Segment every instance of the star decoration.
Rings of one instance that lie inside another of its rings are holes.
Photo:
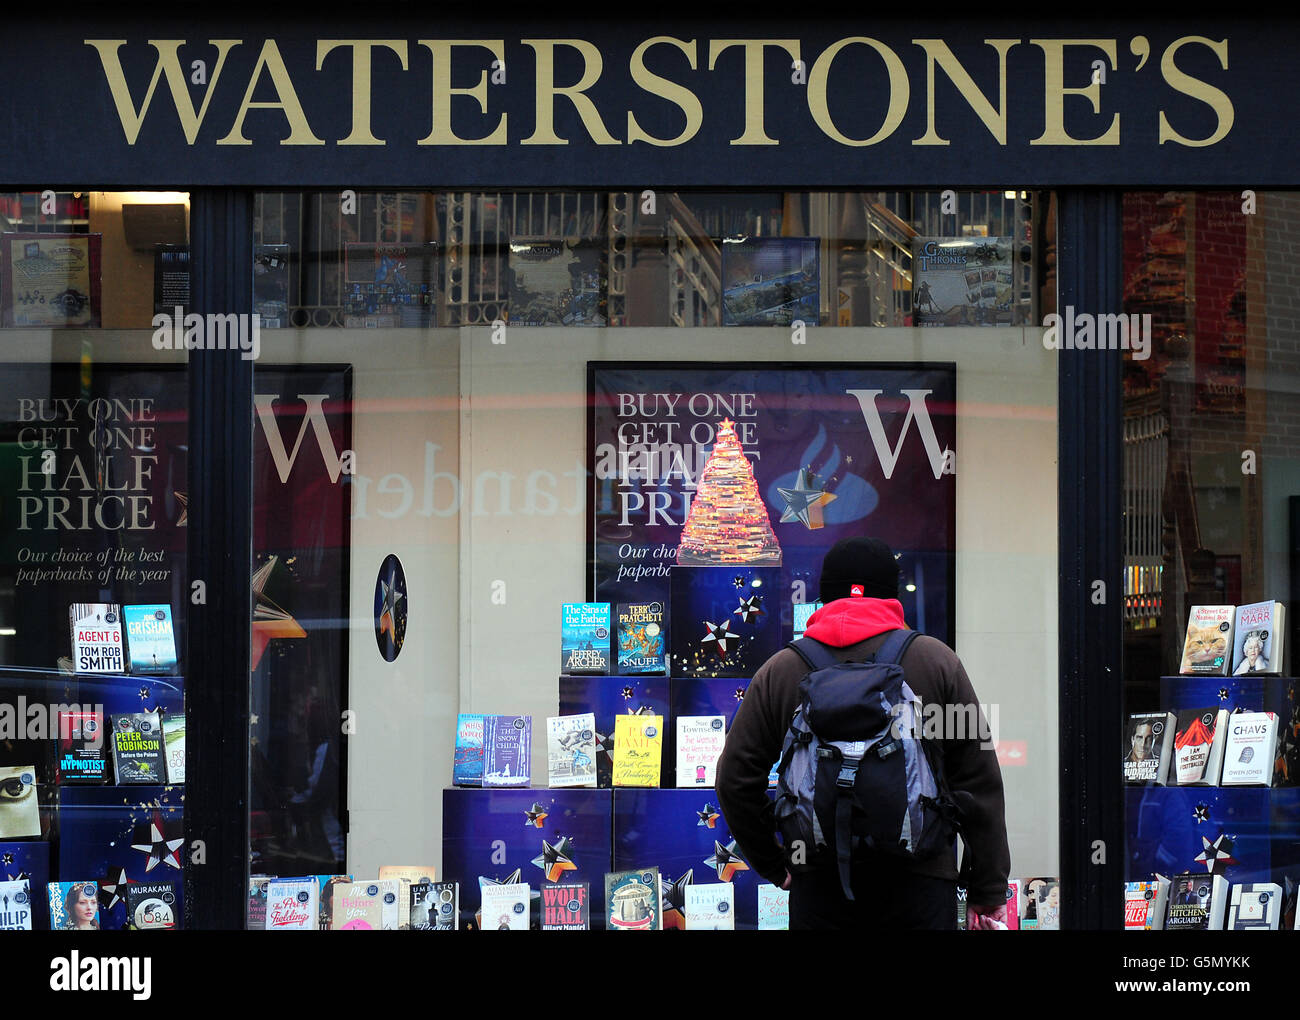
[[[140,700],[143,701],[147,700],[149,696],[149,691],[148,687],[141,686],[138,693]]]
[[[188,497],[187,493],[177,491],[173,491],[173,496],[180,508],[180,513],[175,523],[177,527],[183,527],[187,526],[188,512]]]
[[[543,827],[544,820],[548,817],[548,813],[540,803],[534,802],[530,808],[525,811],[526,816],[525,827],[531,825],[539,829]]]
[[[1227,687],[1220,687],[1218,694],[1221,701],[1227,701],[1229,698],[1229,691]]]
[[[119,903],[125,902],[126,887],[129,882],[125,869],[119,867],[99,882],[99,898],[103,910],[110,910]]]
[[[604,753],[612,765],[612,753],[614,742],[612,734],[604,734],[597,732],[596,736],[598,753]]]
[[[664,929],[685,929],[684,903],[686,887],[693,884],[693,869],[689,869],[675,881],[664,880],[663,884],[662,907],[662,922]]]
[[[744,700],[745,694],[745,689],[738,687],[733,692],[733,697],[735,701],[740,702]]]
[[[395,583],[395,570],[390,569],[390,576],[387,582],[380,580],[383,598],[379,620],[380,624],[380,634],[387,632],[396,645],[397,640],[395,618],[398,601],[404,597],[402,593],[396,590]]]
[[[766,612],[761,608],[761,596],[753,595],[748,598],[741,598],[738,607],[733,611],[733,615],[740,616],[744,624],[751,624],[757,621],[758,617]]]
[[[148,826],[148,834],[139,842],[131,844],[131,849],[141,852],[147,856],[146,873],[150,872],[162,862],[180,871],[181,865],[178,851],[184,844],[184,838],[170,839],[165,838],[163,818],[161,812],[155,811],[152,819]],[[144,829],[143,824],[136,829]]]
[[[652,707],[647,705],[639,705],[635,711],[630,707],[628,709],[628,715],[653,715],[655,713]]]
[[[1199,824],[1208,821],[1209,817],[1209,808],[1207,804],[1203,803],[1198,803],[1194,809],[1194,820]]]
[[[716,828],[716,823],[720,815],[717,809],[713,805],[706,803],[703,810],[697,811],[696,813],[699,820],[697,826],[706,826],[709,828]]]
[[[708,632],[700,641],[701,646],[711,646],[721,658],[727,655],[727,641],[738,641],[738,635],[733,634],[730,630],[730,620],[724,620],[719,626],[710,621],[704,621]]]
[[[1219,873],[1228,866],[1240,863],[1232,855],[1234,838],[1222,833],[1212,842],[1202,835],[1203,851],[1195,858],[1196,862],[1206,864],[1208,874]]]
[[[254,713],[250,713],[249,720],[250,726],[254,726],[258,725],[259,719],[258,714]]]
[[[806,468],[799,468],[794,488],[778,487],[778,491],[786,504],[780,520],[783,524],[797,520],[810,530],[816,530],[825,527],[821,509],[837,497],[818,487],[816,476],[810,474]]]
[[[569,838],[565,835],[554,846],[545,840],[542,841],[542,852],[531,862],[542,870],[549,882],[558,882],[565,871],[576,870],[577,866],[572,857],[572,846]]]
[[[13,864],[14,860],[14,855],[7,852],[0,856],[0,863],[6,866]]]
[[[734,587],[738,589],[743,589],[747,583],[744,575],[735,575],[732,582]]]
[[[290,614],[263,593],[266,583],[278,561],[278,556],[273,555],[252,575],[252,592],[255,602],[252,627],[252,645],[250,661],[251,671],[256,669],[270,640],[274,638],[306,638],[306,632]]]
[[[621,695],[624,700],[631,700],[634,695],[634,689],[630,686],[624,686],[621,690]]]
[[[5,881],[19,881],[28,880],[30,884],[31,874],[21,870],[16,874],[6,873]]]
[[[736,841],[732,840],[724,847],[720,842],[715,840],[715,852],[711,857],[706,859],[704,863],[715,869],[720,880],[726,882],[731,882],[736,872],[744,870],[749,870],[749,866],[741,859],[737,851]]]

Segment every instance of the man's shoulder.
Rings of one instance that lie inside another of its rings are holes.
[[[954,668],[960,665],[960,660],[954,651],[944,642],[934,637],[924,634],[917,634],[904,657],[904,665],[910,665],[914,662],[922,662],[946,668]]]

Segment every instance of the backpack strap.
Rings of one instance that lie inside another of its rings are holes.
[[[788,642],[786,646],[796,652],[808,667],[811,672],[835,665],[842,661],[834,653],[828,645],[807,636]],[[875,654],[866,661],[878,663],[900,663],[911,643],[920,634],[916,630],[897,629],[890,632]]]
[[[874,656],[875,663],[888,663],[901,664],[902,659],[913,640],[920,635],[918,631],[904,629],[891,631]]]

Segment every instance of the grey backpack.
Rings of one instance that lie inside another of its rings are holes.
[[[899,629],[890,633],[875,655],[865,662],[840,662],[828,647],[807,637],[789,643],[810,668],[800,685],[800,702],[786,734],[779,763],[775,816],[792,870],[808,870],[834,859],[844,895],[851,901],[850,865],[856,851],[866,849],[906,859],[923,859],[951,849],[960,826],[958,811],[948,791],[936,742],[922,738],[919,699],[905,681],[900,661],[917,632]]]

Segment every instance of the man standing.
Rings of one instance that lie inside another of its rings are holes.
[[[851,869],[852,902],[843,895],[835,860],[808,859],[813,869],[788,872],[784,852],[776,839],[772,805],[767,796],[767,776],[782,750],[783,740],[800,700],[799,685],[809,669],[798,653],[786,647],[759,667],[736,714],[716,770],[716,793],[730,831],[756,872],[771,883],[790,890],[790,928],[872,928],[956,928],[958,874],[955,849],[924,860],[908,860],[874,851],[855,852]],[[978,720],[977,732],[943,733],[939,743],[943,772],[954,799],[964,803],[963,834],[969,927],[994,929],[1005,925],[1007,883],[1010,866],[1000,768],[976,695],[958,657],[941,641],[919,634],[901,658],[906,682],[925,705],[971,707],[942,713],[943,720]],[[819,598],[825,605],[810,617],[805,635],[828,646],[840,661],[863,661],[879,649],[889,632],[906,628],[898,596],[899,568],[891,549],[879,539],[853,538],[837,542],[823,560]]]

